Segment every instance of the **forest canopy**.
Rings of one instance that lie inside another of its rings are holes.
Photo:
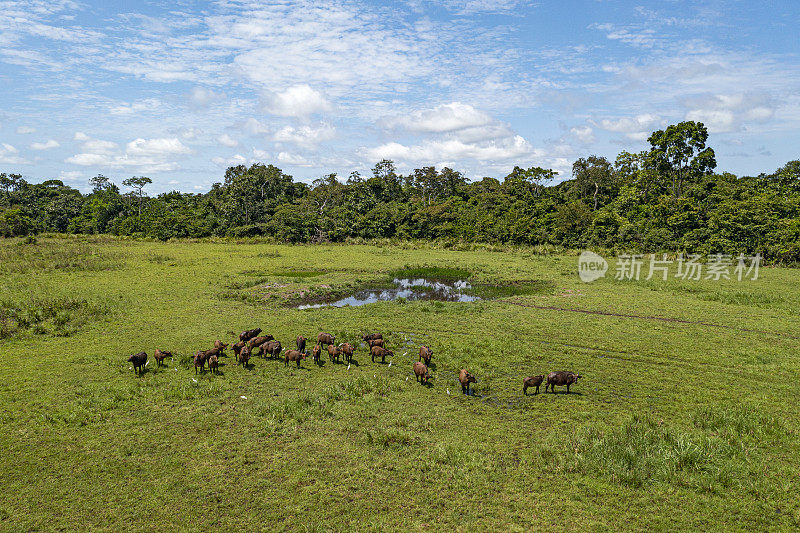
[[[161,239],[218,236],[244,237],[266,236],[282,242],[338,241],[355,238],[451,239],[460,241],[520,244],[550,244],[573,248],[594,246],[647,252],[686,251],[695,253],[760,254],[772,262],[800,262],[800,160],[790,161],[773,172],[748,177],[716,172],[715,151],[706,145],[709,133],[702,123],[688,121],[651,133],[648,150],[636,153],[620,152],[614,161],[595,155],[575,160],[570,176],[559,176],[552,169],[515,167],[503,180],[488,177],[470,182],[458,169],[425,167],[400,175],[391,160],[378,162],[367,177],[354,172],[344,180],[330,173],[309,184],[298,182],[274,165],[257,164],[227,168],[222,181],[203,194],[169,192],[150,197],[146,191],[152,180],[139,175],[121,181],[124,190],[101,174],[91,179],[92,193],[84,194],[56,179],[30,184],[18,173],[0,173],[0,235],[7,237],[49,232],[130,235]]]

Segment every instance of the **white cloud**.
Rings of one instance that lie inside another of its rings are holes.
[[[212,158],[212,162],[218,166],[222,168],[227,168],[232,166],[245,165],[249,163],[248,159],[244,156],[240,154],[237,154],[229,158],[217,157]]]
[[[570,133],[582,143],[585,144],[591,144],[595,142],[595,138],[592,127],[586,125],[578,127],[574,127],[570,129]]]
[[[162,102],[158,99],[154,98],[149,98],[140,101],[129,103],[122,103],[109,108],[109,112],[114,115],[131,115],[140,113],[146,111],[154,111],[158,109],[162,106]]]
[[[17,149],[12,145],[5,143],[0,143],[0,163],[11,164],[28,164],[28,161],[18,155],[19,153]]]
[[[328,100],[319,92],[313,89],[308,84],[299,84],[288,88],[284,91],[279,93],[274,93],[265,95],[265,109],[275,115],[293,117],[306,118],[314,114],[332,111],[332,106]]]
[[[19,134],[31,134],[37,132],[36,128],[24,126],[20,126],[16,128],[16,133]]]
[[[114,168],[130,168],[145,172],[154,172],[171,171],[178,168],[176,159],[191,153],[190,149],[184,145],[176,138],[156,138],[150,139],[138,138],[127,143],[124,152],[120,153],[115,143],[108,141],[92,140],[86,141],[83,145],[84,152],[69,157],[65,162],[82,166],[92,166]]]
[[[684,103],[688,108],[685,119],[703,122],[711,133],[721,133],[741,130],[746,123],[763,123],[772,119],[775,114],[775,110],[769,98],[761,94],[737,93],[739,94],[728,94],[708,95],[685,99]]]
[[[387,159],[407,161],[417,164],[427,164],[445,161],[456,161],[468,159],[480,161],[500,161],[515,158],[527,158],[537,154],[529,142],[519,135],[507,138],[477,143],[465,143],[458,139],[433,140],[409,146],[394,142],[390,142],[377,147],[366,150],[365,154],[372,161]]]
[[[76,132],[74,135],[73,140],[80,142],[88,141],[90,138],[88,135],[82,132]]]
[[[217,142],[221,145],[228,147],[235,147],[239,145],[238,141],[227,134],[224,134],[217,137]]]
[[[56,148],[61,145],[55,140],[52,139],[45,142],[35,142],[30,145],[32,149],[37,150],[46,150]]]
[[[279,152],[277,155],[277,160],[279,163],[289,165],[301,167],[307,167],[316,166],[315,164],[301,156],[293,154],[286,152]]]
[[[659,116],[648,113],[637,115],[633,117],[623,117],[615,119],[603,119],[598,122],[593,122],[596,126],[608,131],[619,133],[624,133],[628,139],[636,141],[641,141],[647,138],[663,121]]]
[[[275,133],[272,140],[282,143],[289,143],[308,148],[313,148],[321,143],[335,138],[335,129],[332,125],[323,122],[318,127],[306,126],[295,127],[291,126],[286,126]]]
[[[493,122],[492,117],[470,105],[457,102],[440,105],[432,109],[414,111],[409,114],[383,118],[382,123],[388,128],[402,128],[415,132],[433,132],[437,133],[450,132],[470,128],[485,126]]]
[[[189,92],[189,100],[194,105],[201,108],[205,108],[218,101],[224,99],[225,95],[217,93],[205,87],[196,86]]]

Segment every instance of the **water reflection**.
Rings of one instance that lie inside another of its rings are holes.
[[[412,279],[405,278],[401,279],[396,278],[392,282],[397,286],[391,289],[363,290],[359,291],[354,294],[332,302],[299,305],[297,309],[319,308],[329,306],[337,307],[350,306],[359,306],[382,301],[390,301],[402,298],[409,300],[431,300],[453,302],[473,302],[481,299],[476,296],[463,292],[472,288],[466,280],[446,281],[429,280],[424,278]]]

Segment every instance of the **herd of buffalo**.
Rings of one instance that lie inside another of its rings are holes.
[[[257,356],[278,359],[283,349],[282,344],[270,335],[261,336],[261,328],[243,331],[239,336],[239,341],[231,346],[236,358],[237,364],[247,365],[254,350],[258,349]],[[321,331],[311,352],[313,360],[316,364],[320,365],[323,348],[327,351],[330,361],[337,364],[341,358],[350,365],[356,347],[347,342],[335,345],[335,335]],[[540,385],[546,380],[545,392],[550,388],[551,392],[555,393],[555,386],[565,386],[568,394],[570,385],[577,383],[581,374],[565,371],[558,371],[543,375],[526,377],[523,381],[523,394],[527,395],[528,388],[535,387],[538,395]],[[204,371],[207,364],[210,372],[218,372],[219,358],[230,345],[216,339],[213,348],[196,352],[193,357],[195,372]],[[413,371],[418,382],[427,384],[431,376],[429,370],[433,352],[429,347],[422,345],[419,350],[419,361],[413,363]],[[368,346],[373,364],[378,356],[384,364],[387,356],[392,357],[394,352],[385,348],[383,336],[378,332],[361,337]],[[308,339],[299,335],[296,339],[296,349],[285,350],[283,358],[286,366],[293,361],[300,369],[302,360],[307,358],[306,345]],[[141,373],[147,362],[147,352],[139,352],[129,357],[128,361],[132,363],[135,372]],[[465,369],[461,369],[458,377],[463,393],[469,394],[470,383],[477,382],[476,378]],[[162,366],[164,358],[173,356],[170,351],[156,349],[154,355],[158,366]]]

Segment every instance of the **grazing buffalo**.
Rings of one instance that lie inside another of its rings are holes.
[[[232,346],[232,348],[237,358],[242,348],[246,345],[247,345],[247,341],[239,341]]]
[[[264,336],[258,336],[253,338],[248,341],[248,345],[250,346],[251,350],[254,348],[259,347],[264,344],[274,339],[272,335],[268,335]]]
[[[370,350],[372,362],[374,362],[376,357],[381,357],[381,363],[385,363],[386,356],[394,356],[393,351],[384,349],[383,347],[375,346]]]
[[[329,333],[324,332],[320,332],[317,339],[317,343],[324,346],[327,345],[331,345],[335,343],[335,336]]]
[[[289,362],[292,361],[296,362],[298,368],[302,367],[301,366],[301,361],[306,358],[306,353],[298,350],[287,350],[285,353],[285,366],[288,366]]]
[[[469,394],[469,389],[470,383],[474,383],[477,381],[475,377],[465,369],[461,369],[459,375],[459,381],[462,387],[462,393]]]
[[[223,353],[225,349],[226,348],[227,348],[229,344],[223,343],[223,342],[219,340],[215,340],[214,344],[214,348],[219,348]]]
[[[375,346],[381,347],[385,347],[384,341],[381,337],[381,339],[375,339],[367,341],[368,344],[370,348],[374,347]]]
[[[172,353],[170,351],[162,350],[156,348],[154,352],[154,357],[157,362],[157,366],[163,366],[163,360],[167,357],[172,357]]]
[[[413,370],[415,374],[417,381],[424,384],[427,384],[430,377],[429,371],[426,365],[420,362],[415,362],[413,365]]]
[[[352,362],[354,347],[349,343],[343,343],[340,347],[341,352],[344,356],[346,362],[349,364]]]
[[[143,373],[145,365],[147,361],[147,356],[146,352],[140,352],[130,356],[127,360],[132,363],[135,373],[139,374]]]
[[[523,383],[523,394],[527,396],[527,389],[530,387],[536,387],[536,394],[538,394],[540,386],[544,380],[545,375],[540,375],[536,376],[532,376],[524,378]]]
[[[327,350],[329,355],[329,359],[334,363],[338,363],[338,360],[342,350],[336,346],[331,344],[327,346]]]
[[[262,355],[265,353],[269,354],[272,358],[278,358],[282,350],[282,346],[280,341],[273,340],[266,343],[261,346],[259,354]]]
[[[218,372],[218,356],[216,355],[211,355],[213,356],[210,356],[208,361],[210,372],[214,373]]]
[[[550,372],[547,377],[547,382],[545,392],[547,392],[548,386],[553,394],[555,393],[554,386],[567,386],[566,393],[569,393],[569,388],[571,384],[576,384],[579,378],[582,378],[579,374],[567,371]]]
[[[251,355],[251,348],[246,345],[241,350],[238,356],[238,360],[237,364],[240,363],[246,368],[250,359]]]
[[[378,333],[374,333],[372,334],[364,335],[362,338],[363,341],[368,342],[372,340],[381,339],[383,339],[382,334]]]
[[[199,351],[194,354],[193,360],[195,369],[195,373],[197,374],[198,368],[202,371],[204,371],[206,362],[210,356],[204,351]]]
[[[306,343],[307,339],[301,335],[296,338],[296,343],[297,351],[304,352],[305,352]]]
[[[424,345],[420,346],[419,353],[419,361],[424,361],[425,365],[429,367],[433,353],[431,349]]]
[[[313,360],[318,366],[321,362],[321,346],[320,344],[316,344],[313,349],[312,352]]]
[[[244,331],[239,335],[240,341],[247,341],[254,337],[258,336],[262,332],[261,328],[255,328],[257,329],[248,330]]]

